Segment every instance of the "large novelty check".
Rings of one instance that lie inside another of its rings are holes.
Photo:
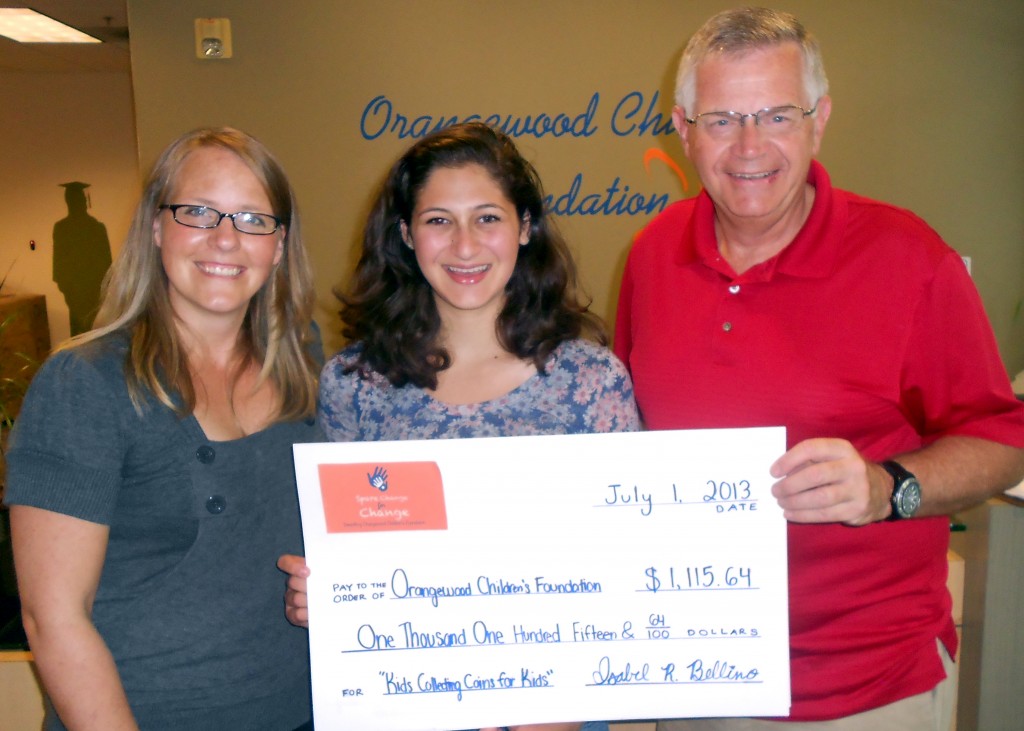
[[[314,712],[317,731],[459,729],[544,722],[706,716],[787,716],[790,702],[785,521],[770,491],[769,465],[786,449],[783,428],[763,428],[425,441],[295,445],[295,459],[307,559]]]

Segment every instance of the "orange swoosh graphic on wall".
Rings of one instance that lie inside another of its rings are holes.
[[[669,167],[676,175],[679,179],[682,186],[683,192],[688,192],[689,188],[688,181],[685,174],[679,166],[669,155],[659,148],[649,148],[644,152],[643,161],[646,173],[650,174],[650,168],[652,160],[659,160]]]

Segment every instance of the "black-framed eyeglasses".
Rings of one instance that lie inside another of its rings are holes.
[[[211,207],[191,204],[163,204],[158,208],[170,210],[173,218],[179,224],[193,228],[210,229],[218,227],[224,218],[230,219],[234,228],[240,232],[255,235],[268,235],[276,232],[282,223],[281,219],[273,215],[264,213],[244,211],[232,213],[223,213]]]
[[[744,126],[746,118],[753,118],[756,125],[769,135],[784,135],[797,129],[805,118],[815,113],[817,104],[810,111],[795,105],[788,105],[765,108],[753,113],[744,114],[732,111],[719,111],[702,113],[684,120],[689,124],[697,127],[711,136],[721,138],[729,137],[736,134]]]

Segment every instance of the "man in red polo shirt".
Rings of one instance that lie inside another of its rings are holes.
[[[794,17],[777,11],[744,8],[713,16],[692,38],[681,59],[673,117],[687,155],[698,171],[704,191],[667,209],[640,233],[626,266],[616,326],[616,351],[631,370],[640,411],[649,429],[785,425],[789,450],[770,468],[778,481],[772,489],[789,522],[791,662],[793,702],[788,720],[722,719],[660,722],[659,730],[795,728],[848,729],[948,729],[955,683],[948,681],[957,644],[945,585],[949,514],[1011,487],[1024,475],[1024,414],[1011,389],[981,304],[960,257],[913,213],[833,188],[826,170],[815,160],[831,109],[819,47]]]

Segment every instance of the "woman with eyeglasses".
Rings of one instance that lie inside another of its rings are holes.
[[[281,731],[306,727],[311,717],[306,636],[282,617],[278,555],[302,551],[291,444],[323,440],[314,418],[321,348],[310,322],[314,296],[293,190],[279,164],[261,143],[237,129],[200,129],[178,138],[161,155],[148,179],[124,246],[110,272],[95,328],[60,347],[35,376],[11,438],[7,476],[14,555],[26,632],[48,699],[45,729],[262,729]]]
[[[575,266],[567,247],[545,210],[539,176],[506,135],[480,122],[451,126],[415,143],[391,169],[365,227],[361,257],[348,290],[342,297],[343,333],[352,344],[328,362],[320,378],[319,419],[329,440],[366,441],[634,431],[640,427],[630,379],[621,363],[606,348],[602,322],[588,311],[577,290]],[[305,562],[298,556],[283,556],[279,566],[291,575],[286,601],[289,618],[301,625],[308,623]],[[580,729],[578,722],[530,728]],[[608,728],[600,723],[586,725],[588,731]]]

